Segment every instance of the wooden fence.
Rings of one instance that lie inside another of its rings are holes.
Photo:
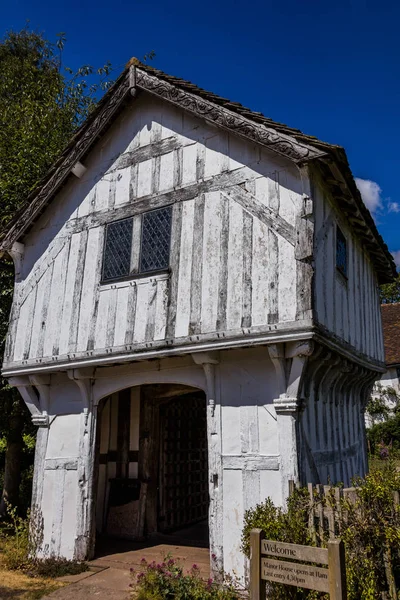
[[[322,541],[333,540],[341,537],[343,524],[346,524],[346,510],[343,506],[343,499],[349,503],[355,505],[358,499],[357,488],[353,487],[345,488],[341,488],[327,485],[313,484],[307,484],[309,495],[310,506],[309,517],[309,530],[315,546],[320,546]],[[386,548],[384,552],[385,573],[389,591],[390,593],[382,595],[382,600],[389,599],[398,600],[390,553],[390,548]],[[400,503],[399,495],[399,491],[393,491],[393,505],[397,507]],[[292,495],[296,486],[293,481],[289,481],[289,495]]]

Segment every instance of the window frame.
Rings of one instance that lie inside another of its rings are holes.
[[[336,272],[347,281],[348,279],[348,240],[341,227],[336,222],[335,235],[335,262]],[[345,244],[345,269],[341,268],[338,264],[338,233],[342,237]]]
[[[153,276],[157,274],[163,274],[171,271],[170,265],[172,241],[173,203],[168,205],[148,210],[138,214],[107,222],[104,231],[104,238],[102,254],[102,263],[100,284],[108,285],[117,282],[135,279],[139,279]],[[162,268],[145,271],[140,270],[142,252],[143,230],[143,219],[145,215],[154,212],[167,209],[170,208],[171,214],[169,242],[168,253],[168,265]],[[105,279],[104,276],[106,256],[108,227],[115,223],[131,220],[131,240],[130,263],[129,274]],[[140,218],[139,237],[139,250],[137,254],[137,264],[133,265],[133,246],[135,242],[133,238],[134,232],[134,225],[135,217]]]

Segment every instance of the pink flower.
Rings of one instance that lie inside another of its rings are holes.
[[[217,558],[215,553],[212,553],[211,557],[213,561],[216,561]]]

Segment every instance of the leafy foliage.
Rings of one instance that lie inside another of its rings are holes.
[[[20,517],[17,512],[17,508],[7,505],[8,518],[8,525],[4,526],[0,533],[3,559],[3,564],[7,569],[21,571],[32,577],[41,577],[52,578],[77,574],[85,571],[89,568],[85,562],[70,561],[63,558],[49,557],[45,557],[39,560],[35,558],[35,551],[38,544],[40,545],[43,537],[43,522],[40,518],[30,519],[29,511],[27,518]]]
[[[398,598],[394,589],[400,585],[400,508],[392,493],[400,489],[400,474],[392,462],[388,461],[383,468],[373,470],[363,479],[358,479],[353,482],[356,487],[356,499],[351,501],[342,497],[337,505],[334,493],[327,500],[335,512],[336,518],[346,550],[346,567],[348,591],[348,600],[377,600],[382,598],[382,594],[389,594],[389,598]],[[286,542],[325,546],[328,540],[328,533],[314,542],[309,529],[310,505],[306,500],[308,494],[307,490],[297,490],[290,499],[286,510],[275,507],[270,499],[246,512],[242,541],[242,549],[249,557],[249,536],[252,528],[257,527],[264,529],[266,538]],[[267,598],[274,600],[285,600],[289,599],[304,600],[327,598],[327,594],[271,583]]]
[[[70,140],[72,136],[96,104],[97,98],[110,84],[111,67],[109,63],[96,70],[91,65],[84,65],[75,72],[63,65],[63,52],[66,39],[63,33],[58,35],[56,43],[52,43],[45,39],[42,34],[31,30],[27,27],[18,32],[9,31],[0,43],[0,230],[9,222]],[[18,437],[21,445],[22,435],[34,436],[35,431],[30,421],[29,414],[17,391],[9,387],[6,381],[0,378],[0,439],[7,441],[7,453],[9,449],[10,436]],[[12,261],[6,257],[0,257],[0,361],[2,361],[13,292],[14,272]],[[20,425],[11,432],[10,420],[18,418]],[[4,455],[0,455],[0,470],[4,470]],[[28,457],[25,444],[23,456]],[[16,504],[16,498],[9,498],[12,503]],[[26,490],[29,497],[29,481]]]
[[[380,299],[382,304],[391,303],[395,303],[400,302],[400,273],[398,273],[397,277],[393,283],[382,285],[380,288]]]
[[[131,571],[134,581],[131,585],[133,592],[132,598],[137,600],[239,600],[239,587],[233,579],[228,577],[223,581],[205,580],[200,576],[199,568],[195,564],[185,573],[181,564],[168,554],[162,563],[153,562],[149,563],[143,558],[141,562],[141,571],[137,574],[132,568]]]
[[[373,425],[367,432],[370,453],[374,455],[379,455],[382,447],[389,448],[396,453],[400,450],[400,413],[398,412],[392,417],[385,421]]]

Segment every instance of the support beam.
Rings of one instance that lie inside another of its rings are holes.
[[[313,351],[313,342],[293,342],[285,344],[274,344],[268,346],[268,351],[276,372],[279,395],[273,402],[277,417],[282,493],[282,501],[288,496],[290,479],[297,482],[299,478],[298,451],[298,421],[301,404],[299,394],[306,361]]]

